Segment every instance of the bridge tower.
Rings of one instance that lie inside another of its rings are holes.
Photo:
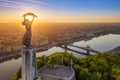
[[[89,56],[90,52],[89,50],[90,46],[88,44],[86,52]]]

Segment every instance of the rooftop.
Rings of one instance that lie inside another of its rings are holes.
[[[40,76],[41,80],[64,80],[70,77],[71,77],[72,73],[73,75],[73,70],[69,67],[67,67],[59,65],[59,66],[52,67],[50,66],[45,66],[38,71],[38,76]]]

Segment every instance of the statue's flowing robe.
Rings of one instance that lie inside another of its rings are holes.
[[[23,38],[23,43],[26,47],[30,47],[31,43],[32,32],[31,29],[31,24],[28,24],[24,27],[26,27],[26,31]]]

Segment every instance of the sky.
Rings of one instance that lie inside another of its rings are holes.
[[[79,22],[120,22],[120,0],[0,0],[0,23],[18,23],[22,21],[22,15],[25,13],[30,12],[35,13],[38,17],[36,18],[36,22],[74,22],[72,23],[76,22],[78,23]]]

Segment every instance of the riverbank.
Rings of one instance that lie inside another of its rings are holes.
[[[120,46],[117,47],[107,52],[109,53],[116,54],[120,54]]]
[[[120,42],[120,35],[111,34],[107,34],[107,35],[96,37],[98,38],[93,38],[92,40],[84,41],[84,40],[82,41],[74,42],[73,45],[85,47],[84,46],[90,45],[91,47],[92,48],[96,50],[102,51],[103,52],[111,50],[111,49],[117,47],[115,46],[119,46]],[[12,60],[4,61],[1,63],[0,64],[0,68],[2,73],[0,74],[0,78],[3,78],[0,80],[8,80],[15,74],[16,74],[17,71],[21,65],[21,57],[20,57],[17,59],[16,60],[13,56],[13,58],[10,59]],[[64,52],[65,50],[59,47],[53,47],[47,50],[48,51],[38,52],[36,53],[36,57],[41,57],[43,55],[48,56],[56,52]],[[67,51],[67,52],[72,53],[77,57],[81,57],[84,58],[85,56],[71,51]],[[70,48],[76,50],[75,48],[69,47]],[[82,51],[78,49],[78,51],[84,52]]]
[[[60,23],[58,24],[44,24],[44,27],[39,25],[35,25],[33,30],[33,34],[35,34],[31,37],[33,38],[31,44],[34,46],[38,47],[45,46],[58,43],[65,42],[67,43],[72,42],[83,40],[89,40],[89,38],[91,38],[102,35],[111,33],[112,34],[119,34],[120,28],[120,23],[64,23]],[[0,48],[0,56],[4,56],[8,55],[12,54],[11,55],[21,50],[22,44],[21,42],[24,34],[24,28],[20,27],[20,25],[18,24],[10,25],[12,24],[2,24],[0,31],[1,31]],[[15,33],[17,34],[13,34],[13,32]],[[10,29],[8,28],[11,27]]]
[[[62,40],[64,41],[54,42],[49,43],[49,45],[36,47],[36,51],[39,52],[47,51],[49,49],[53,47],[60,47],[58,46],[63,45],[72,44],[74,42],[80,41],[85,40],[83,41],[88,41],[94,38],[98,38],[96,37],[107,35],[105,33],[103,34],[104,33],[99,34],[101,33],[97,34],[94,33],[94,36],[88,36],[90,37],[85,36],[76,38],[75,39],[71,39],[67,41]],[[6,61],[7,61],[11,59],[18,59],[21,55],[20,51],[22,50],[18,51],[20,52],[13,53],[9,55],[4,55],[2,56],[1,54],[0,59],[0,63]]]

